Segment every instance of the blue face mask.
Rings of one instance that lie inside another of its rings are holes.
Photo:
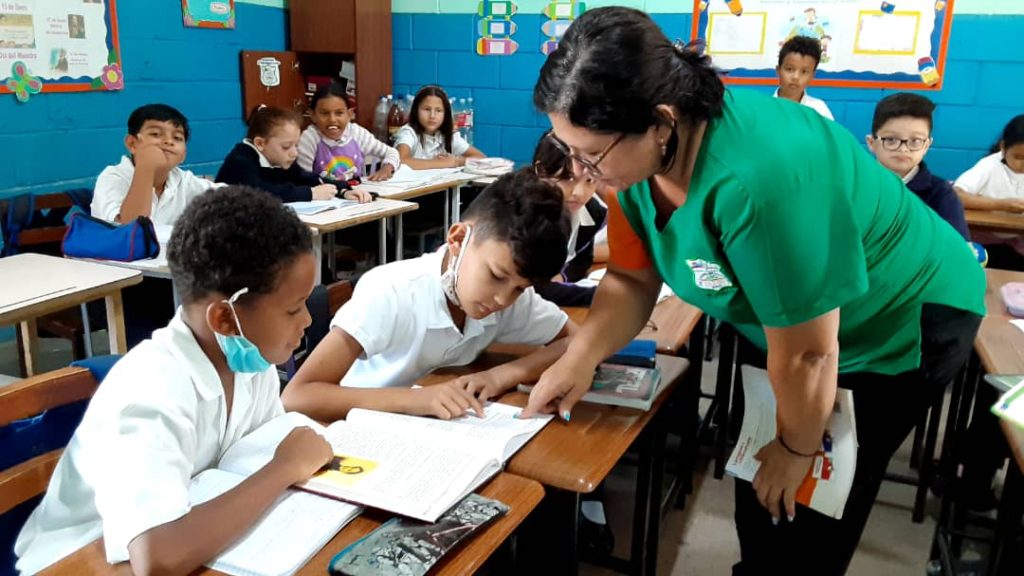
[[[233,305],[240,296],[248,292],[248,288],[243,288],[225,301],[229,306],[234,316],[239,335],[235,336],[227,336],[214,332],[217,342],[225,356],[229,369],[234,372],[243,373],[259,373],[265,371],[273,365],[263,358],[258,348],[249,340],[245,337],[242,331],[238,317]]]

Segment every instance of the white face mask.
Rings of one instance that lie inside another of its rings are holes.
[[[442,288],[447,298],[455,305],[461,307],[461,304],[456,289],[459,271],[463,257],[465,254],[469,245],[472,231],[471,227],[467,225],[464,238],[460,245],[461,247],[459,255],[455,258],[449,257],[448,266],[441,276],[441,282]]]

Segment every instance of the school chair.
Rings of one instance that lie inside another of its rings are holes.
[[[99,381],[87,367],[69,367],[38,375],[0,388],[0,443],[4,448],[0,453],[0,555],[0,574],[13,574],[14,558],[13,545],[19,531],[47,488],[51,476],[63,450],[81,419],[88,401],[98,389]]]
[[[0,202],[0,221],[3,231],[3,245],[2,256],[8,256],[28,251],[61,256],[61,245],[67,226],[65,222],[67,216],[75,211],[88,212],[92,197],[92,189],[73,189],[65,192],[43,195],[22,194]],[[72,348],[72,358],[76,360],[87,358],[90,348],[81,315],[87,313],[84,305],[80,310],[69,309],[39,318],[37,322],[39,334],[69,340]],[[94,328],[102,328],[105,324],[105,319],[96,314]],[[22,371],[24,375],[24,359],[19,356]],[[17,335],[20,350],[21,331]]]
[[[319,285],[314,288],[306,302],[306,305],[311,317],[311,325],[306,329],[301,346],[285,364],[279,367],[283,374],[283,383],[289,382],[304,360],[330,331],[330,324],[336,312],[352,297],[353,291],[352,281],[339,281],[328,285]]]

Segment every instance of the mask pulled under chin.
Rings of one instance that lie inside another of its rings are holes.
[[[471,227],[466,225],[466,233],[462,242],[459,254],[453,259],[449,255],[448,266],[441,276],[441,285],[444,292],[449,301],[455,305],[461,308],[461,303],[456,289],[461,262],[469,244],[472,231]]]

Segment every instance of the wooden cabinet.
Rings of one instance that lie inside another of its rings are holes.
[[[292,52],[242,51],[241,58],[243,89],[243,118],[247,119],[254,109],[261,105],[273,106],[288,109],[293,109],[300,113],[304,113],[307,107],[304,93],[306,88],[297,53]]]
[[[390,0],[289,0],[291,47],[298,55],[300,66],[304,73],[336,77],[343,59],[355,60],[357,122],[368,129],[372,128],[374,109],[379,97],[392,91],[392,25]]]

